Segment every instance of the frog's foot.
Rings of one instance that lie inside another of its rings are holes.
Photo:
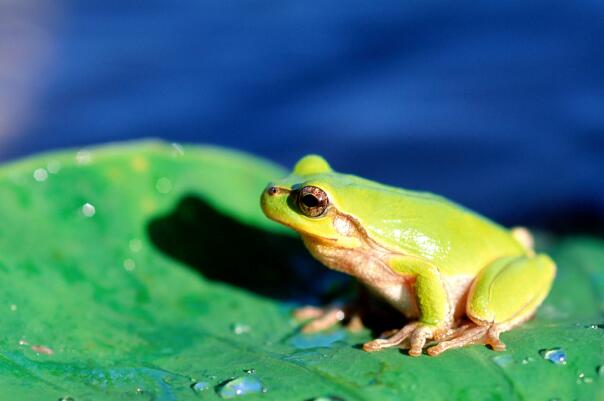
[[[493,350],[498,351],[504,351],[506,347],[504,343],[499,338],[499,331],[497,325],[484,326],[472,323],[462,326],[454,330],[446,336],[441,339],[439,343],[427,349],[427,353],[432,356],[436,356],[445,351],[451,349],[460,348],[467,345],[482,344],[490,345]]]
[[[511,233],[514,238],[530,253],[528,254],[534,254],[534,237],[528,229],[524,227],[515,227],[511,229]]]
[[[449,335],[449,330],[439,328],[419,322],[415,322],[406,325],[401,329],[397,331],[387,333],[388,338],[379,338],[364,344],[363,349],[369,352],[379,351],[383,349],[395,347],[404,348],[409,348],[409,356],[420,356],[427,341],[434,338],[440,338]]]
[[[299,308],[294,312],[294,316],[297,320],[310,321],[303,326],[302,333],[313,333],[328,329],[345,320],[348,320],[347,328],[352,331],[358,331],[363,329],[363,325],[358,314],[353,311],[349,307],[335,306],[330,306],[325,308],[310,306]]]

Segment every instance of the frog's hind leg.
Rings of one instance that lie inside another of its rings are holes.
[[[528,320],[545,298],[551,287],[556,268],[554,262],[546,255],[509,257],[498,259],[481,271],[472,284],[468,296],[466,308],[466,314],[472,323],[457,328],[451,334],[436,345],[428,349],[429,355],[436,355],[448,349],[457,348],[467,345],[480,343],[490,345],[495,351],[501,351],[505,349],[505,345],[499,340],[499,334],[512,328]]]

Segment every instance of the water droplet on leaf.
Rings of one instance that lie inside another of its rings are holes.
[[[217,387],[217,394],[224,399],[229,399],[248,394],[263,392],[263,384],[254,376],[248,375],[226,381]]]
[[[90,203],[85,203],[82,207],[81,209],[82,213],[85,217],[91,217],[95,215],[96,211],[96,210],[95,206]]]
[[[164,177],[157,179],[157,181],[155,187],[158,192],[162,194],[166,194],[169,193],[172,189],[172,183],[168,178]]]
[[[75,401],[73,397],[69,396],[66,396],[59,398],[58,401]]]
[[[582,371],[581,373],[579,373],[576,383],[579,384],[590,384],[593,382],[593,378],[590,377],[585,375]]]
[[[180,144],[176,143],[172,143],[171,145],[173,149],[173,155],[178,156],[183,156],[184,154],[184,150],[182,146]]]
[[[231,329],[235,334],[239,335],[250,332],[251,331],[251,327],[245,324],[239,323],[235,323],[231,325]]]
[[[132,271],[136,268],[136,264],[134,260],[129,258],[123,261],[123,265],[124,269],[128,271]]]
[[[142,250],[142,241],[139,239],[135,238],[129,241],[129,247],[131,251],[136,253]]]
[[[33,176],[36,181],[41,182],[45,181],[48,177],[48,173],[46,169],[42,168],[39,168],[34,171]]]
[[[87,150],[83,149],[79,151],[76,154],[75,159],[76,157],[76,162],[81,165],[85,165],[90,163],[92,159],[91,153]]]
[[[313,398],[306,401],[344,401],[344,399],[336,396],[321,396],[319,397]]]
[[[555,364],[566,364],[566,354],[561,348],[557,347],[555,348],[547,349],[543,349],[539,351],[540,355],[545,359]]]
[[[500,355],[492,358],[493,361],[499,366],[503,367],[511,365],[514,361],[512,356],[510,355]]]
[[[200,392],[207,390],[209,388],[209,384],[207,382],[199,381],[200,382],[195,382],[190,385],[192,386],[190,386],[193,391],[197,393]]]

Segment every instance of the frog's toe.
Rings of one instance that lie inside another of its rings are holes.
[[[295,319],[303,321],[304,320],[316,319],[321,316],[325,313],[325,309],[320,307],[312,306],[305,306],[296,309],[293,314]]]
[[[417,326],[417,323],[411,323],[399,330],[394,331],[394,333],[391,331],[386,334],[390,335],[386,338],[379,338],[372,341],[368,342],[363,345],[363,349],[369,352],[373,352],[388,348],[396,347],[400,347],[411,335]]]
[[[346,312],[343,307],[333,306],[325,308],[321,308],[313,306],[305,306],[294,311],[294,317],[298,320],[303,320],[310,321],[302,327],[302,333],[314,333],[325,330],[339,323],[346,318]]]
[[[385,348],[387,348],[388,341],[384,339],[376,339],[363,344],[363,350],[369,352],[374,352],[379,351]]]
[[[531,253],[533,253],[534,245],[534,237],[528,229],[524,227],[515,227],[510,230],[512,235],[525,249]]]
[[[408,352],[410,356],[416,357],[421,355],[424,347],[428,339],[432,338],[434,334],[433,328],[429,326],[421,325],[414,330],[411,336],[410,341],[410,347]]]
[[[335,307],[332,307],[321,310],[318,314],[313,313],[311,314],[307,314],[312,320],[303,326],[302,332],[307,333],[312,333],[322,331],[330,328],[345,319],[346,315],[342,308]],[[300,315],[297,313],[296,317]]]
[[[427,349],[427,353],[432,356],[438,355],[450,349],[460,348],[468,345],[481,344],[490,345],[493,350],[498,351],[504,351],[506,348],[505,344],[499,339],[499,331],[497,325],[485,326],[472,324],[463,326],[455,330],[454,333],[445,340]]]
[[[296,309],[293,315],[296,320],[308,322],[302,328],[302,332],[311,333],[328,329],[341,322],[345,323],[348,330],[355,332],[362,330],[364,326],[358,310],[352,305],[340,306],[342,305],[335,305],[325,307],[307,306]]]
[[[488,330],[488,327],[474,325],[469,327],[464,327],[456,332],[452,338],[448,340],[440,342],[438,344],[428,348],[427,353],[432,356],[435,356],[447,350],[462,347],[479,342],[481,342]]]
[[[350,317],[350,318],[346,326],[347,329],[352,332],[358,332],[364,329],[365,327],[359,314],[355,314]]]
[[[492,325],[488,330],[485,337],[485,344],[490,345],[493,350],[498,352],[505,351],[506,345],[500,340],[499,336],[500,334],[499,325]]]

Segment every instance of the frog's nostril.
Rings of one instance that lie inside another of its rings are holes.
[[[278,192],[278,188],[274,186],[271,186],[267,188],[267,193],[272,196],[277,194]]]

